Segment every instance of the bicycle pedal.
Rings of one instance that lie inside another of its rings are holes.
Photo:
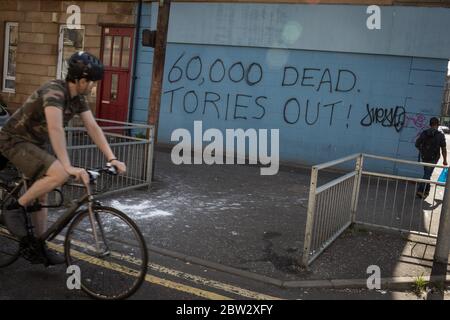
[[[41,257],[35,257],[32,259],[28,260],[26,260],[30,262],[30,264],[40,264],[38,265],[44,264],[42,265],[47,266],[49,265],[46,259],[45,259]]]
[[[31,248],[26,248],[22,250],[21,249],[20,253],[23,258],[28,261],[32,264],[41,264],[46,262],[44,261],[46,261],[44,257],[33,249]]]
[[[47,260],[43,255],[41,246],[38,242],[33,239],[32,239],[25,238],[21,240],[20,245],[20,254],[24,259],[28,261],[32,264],[46,264]]]

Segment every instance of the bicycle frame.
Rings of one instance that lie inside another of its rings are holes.
[[[36,240],[41,241],[50,241],[54,239],[73,219],[78,213],[80,208],[87,203],[90,216],[91,225],[94,226],[94,215],[92,210],[92,206],[95,202],[94,196],[91,193],[90,187],[86,186],[87,192],[84,196],[76,200],[74,204],[51,225],[44,234],[36,238]],[[22,178],[18,184],[13,188],[9,195],[5,198],[3,202],[5,202],[11,197],[17,198],[17,195],[23,186],[27,187],[27,180]],[[52,206],[46,205],[40,206],[43,208],[57,208],[61,206],[61,202],[59,205]],[[98,239],[97,234],[94,227],[93,228],[94,237],[98,247]],[[101,232],[104,230],[100,230]]]
[[[87,194],[79,199],[62,215],[50,226],[46,232],[36,239],[43,241],[47,240],[50,241],[54,239],[72,220],[77,214],[80,207],[87,203],[89,208],[90,214],[92,210],[92,204],[94,200],[92,195]]]

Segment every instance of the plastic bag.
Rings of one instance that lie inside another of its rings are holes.
[[[445,183],[446,183],[448,174],[448,167],[447,167],[443,169],[439,176],[438,181],[438,182]]]

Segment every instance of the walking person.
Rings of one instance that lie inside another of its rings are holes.
[[[440,158],[440,152],[442,153],[444,166],[448,166],[447,159],[446,142],[445,135],[438,130],[440,123],[438,118],[434,117],[430,119],[430,128],[423,131],[415,143],[416,148],[419,150],[419,159],[423,162],[437,164]],[[420,198],[425,198],[429,195],[430,189],[430,184],[426,183],[420,183],[416,195]],[[430,180],[434,169],[433,167],[424,166],[424,172],[423,179]]]

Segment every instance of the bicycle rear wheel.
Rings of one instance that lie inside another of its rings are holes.
[[[8,266],[14,262],[19,258],[20,254],[20,244],[19,240],[8,231],[4,225],[3,226],[0,221],[0,268]],[[3,207],[7,205],[4,201],[9,192],[6,186],[0,183],[0,217],[3,212]]]
[[[81,212],[70,225],[67,232],[64,246],[66,259],[69,266],[78,266],[80,273],[80,282],[82,290],[92,297],[99,299],[113,300],[127,298],[136,292],[142,283],[147,273],[148,255],[144,238],[135,223],[127,216],[117,209],[101,206],[93,206],[93,218],[88,210]]]
[[[19,258],[20,254],[20,243],[18,239],[14,236],[10,234],[8,230],[2,225],[0,223],[0,268],[7,267],[13,263]]]

